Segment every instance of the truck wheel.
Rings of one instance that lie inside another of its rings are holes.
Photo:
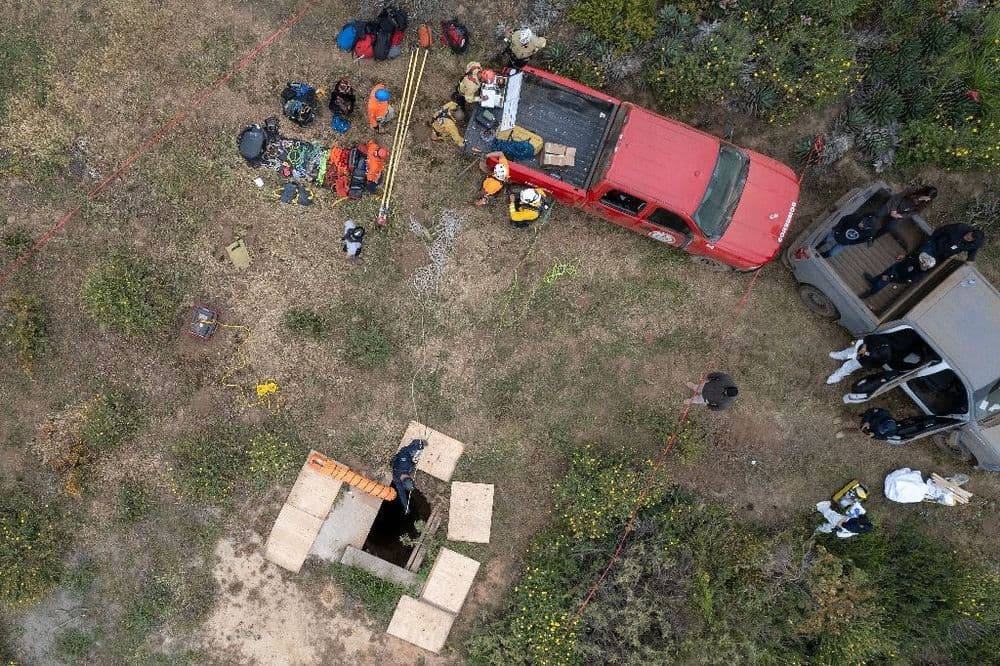
[[[946,434],[941,434],[933,435],[931,439],[940,450],[946,453],[958,457],[963,463],[975,464],[975,458],[965,447],[958,443],[957,437],[953,437],[954,432]]]
[[[732,267],[717,260],[707,257],[699,255],[691,255],[692,262],[696,264],[717,272],[728,272],[733,270]]]
[[[826,294],[816,287],[809,285],[801,285],[799,289],[799,294],[801,299],[808,309],[815,314],[827,318],[840,318],[839,310]]]

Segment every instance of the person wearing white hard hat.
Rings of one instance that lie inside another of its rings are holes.
[[[523,27],[509,32],[506,39],[507,43],[508,58],[513,67],[522,67],[529,59],[546,46],[546,38],[535,35],[531,27]]]
[[[483,206],[490,202],[503,188],[510,175],[510,162],[503,153],[498,151],[486,155],[480,163],[480,168],[489,175],[484,178],[479,199],[475,202],[477,206]]]
[[[510,194],[509,215],[511,224],[516,227],[526,227],[539,218],[545,203],[544,189],[528,187],[522,190],[519,195]]]

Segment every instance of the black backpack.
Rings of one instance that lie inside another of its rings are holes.
[[[453,20],[441,22],[442,31],[441,36],[441,41],[450,48],[453,53],[458,54],[464,53],[468,49],[469,43],[469,33],[467,27],[456,18],[451,19]]]
[[[374,60],[384,60],[388,58],[392,44],[393,33],[405,31],[408,26],[408,17],[404,11],[394,7],[385,7],[374,22],[375,28],[375,37],[373,46]]]
[[[367,160],[365,154],[357,148],[354,148],[349,155],[349,168],[351,172],[348,189],[348,197],[352,199],[358,199],[362,197],[366,190],[367,182]]]
[[[240,154],[252,167],[259,167],[262,162],[262,158],[266,148],[267,140],[266,134],[263,128],[259,124],[255,124],[244,129],[239,136],[237,143]]]

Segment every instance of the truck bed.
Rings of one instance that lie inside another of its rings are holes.
[[[519,97],[505,100],[505,105],[517,105],[513,110],[516,125],[539,135],[547,142],[553,142],[577,148],[575,163],[572,167],[542,167],[538,156],[520,163],[581,189],[586,187],[600,155],[608,128],[617,108],[615,104],[588,96],[528,72],[520,72],[521,80]],[[488,152],[494,136],[470,121],[465,134],[467,152],[478,154]],[[470,120],[475,111],[470,109]]]
[[[897,261],[896,257],[901,254],[909,254],[918,248],[926,238],[926,234],[912,220],[908,219],[901,222],[897,227],[899,233],[907,242],[907,247],[903,249],[892,235],[886,234],[877,239],[871,247],[866,244],[849,246],[838,255],[825,260],[838,277],[858,296],[870,287],[863,274],[877,275]],[[877,294],[863,301],[879,319],[908,292],[918,287],[922,283],[918,282],[912,285],[900,284],[889,285]],[[877,211],[888,200],[889,192],[882,191],[877,193],[857,210],[862,213]],[[815,247],[821,242],[825,234],[816,239]],[[931,276],[926,276],[924,281],[929,280]]]

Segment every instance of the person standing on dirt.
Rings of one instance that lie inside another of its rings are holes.
[[[382,84],[378,82],[372,90],[368,99],[367,112],[367,117],[369,125],[376,133],[382,133],[387,125],[395,116],[395,110],[390,104],[391,95],[388,89]]]
[[[935,230],[920,250],[933,256],[938,263],[963,252],[967,252],[967,262],[974,262],[978,251],[983,245],[986,237],[982,231],[963,223],[953,223],[941,227]]]
[[[891,235],[904,250],[909,250],[906,240],[899,233],[898,226],[901,222],[920,212],[934,201],[937,196],[937,189],[932,186],[920,186],[922,187],[911,188],[903,192],[892,195],[879,211],[879,217],[881,226],[875,236],[876,239],[887,233]]]
[[[506,53],[509,64],[513,67],[522,68],[529,59],[546,46],[546,39],[536,35],[530,27],[523,27],[509,32],[505,40],[507,44]]]
[[[712,411],[727,410],[739,392],[737,387],[730,376],[725,373],[716,371],[708,374],[702,383],[698,385],[689,382],[685,384],[696,394],[684,401],[684,405],[705,405]]]
[[[480,90],[482,82],[481,77],[482,67],[480,63],[474,61],[467,64],[465,72],[457,87],[457,94],[453,99],[464,111],[467,104],[475,104],[479,102],[480,98]]]
[[[854,213],[843,217],[820,243],[817,248],[823,258],[830,258],[836,256],[845,250],[847,246],[863,243],[872,244],[878,227],[878,218],[874,213],[862,214]]]
[[[912,284],[922,279],[937,263],[933,256],[925,252],[921,252],[914,256],[904,257],[900,254],[898,262],[888,267],[880,276],[873,276],[867,273],[863,274],[871,287],[859,295],[859,298],[866,299],[876,294],[890,284]]]
[[[464,114],[458,104],[453,101],[448,101],[436,112],[430,124],[432,132],[430,138],[434,141],[450,138],[460,149],[466,144],[464,137],[458,128],[457,122],[464,118]]]
[[[366,178],[368,191],[374,193],[381,181],[386,162],[389,156],[389,150],[381,146],[375,141],[369,141],[365,148],[366,160]]]

